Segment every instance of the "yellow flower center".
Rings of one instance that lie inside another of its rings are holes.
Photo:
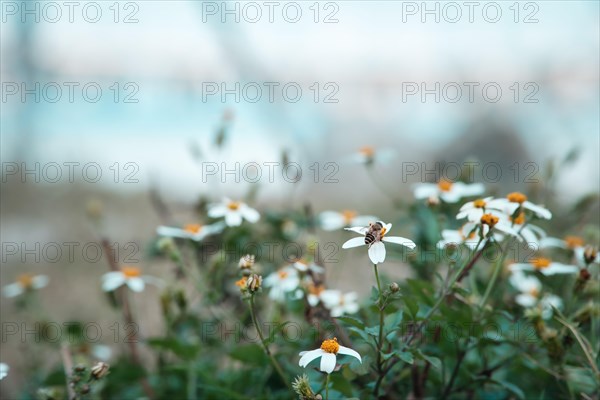
[[[491,228],[495,226],[498,223],[499,219],[498,217],[491,214],[485,214],[481,217],[480,221],[482,224],[487,225]]]
[[[386,234],[387,230],[384,226],[381,230],[380,234],[381,238],[382,240],[385,234]]]
[[[200,232],[202,228],[202,225],[198,224],[187,224],[184,226],[184,230],[189,233],[194,234],[196,234]]]
[[[315,285],[311,283],[308,288],[309,293],[317,296],[321,294],[325,289],[324,285]]]
[[[344,219],[346,225],[349,225],[352,221],[357,215],[357,214],[355,211],[351,210],[345,210],[341,212]]]
[[[235,285],[241,288],[245,287],[247,283],[247,277],[244,277],[239,280],[235,282]]]
[[[126,278],[132,278],[139,277],[141,274],[141,269],[137,267],[127,266],[121,268],[121,271]]]
[[[533,288],[529,290],[529,294],[534,297],[537,298],[539,295],[539,290],[537,288]]]
[[[287,271],[281,270],[282,271],[278,271],[279,278],[282,279],[286,279],[289,274]]]
[[[507,199],[511,202],[517,203],[521,204],[527,200],[527,196],[519,192],[513,192],[507,195]]]
[[[441,179],[438,183],[438,186],[441,191],[446,191],[444,192],[450,191],[453,185],[453,182],[450,181],[445,179]]]
[[[227,205],[228,209],[233,211],[238,210],[241,204],[239,201],[230,201]]]
[[[485,208],[486,204],[485,200],[482,199],[478,199],[474,201],[473,204],[475,208]]]
[[[585,242],[584,241],[581,237],[575,236],[566,236],[564,239],[567,246],[567,247],[572,249],[583,246]]]
[[[531,263],[537,270],[546,268],[551,264],[551,260],[547,258],[539,257],[537,258],[532,258]]]
[[[31,274],[22,274],[17,277],[17,281],[20,285],[22,288],[27,289],[31,288],[33,284],[33,279],[35,277]]]
[[[468,237],[467,234],[466,236],[464,230],[464,226],[460,228],[459,231],[463,240],[472,239],[474,239],[476,236],[476,230],[472,230],[468,233]]]
[[[332,339],[326,340],[322,342],[321,349],[324,351],[328,353],[337,354],[337,351],[338,353],[340,347],[337,341],[337,337]]]
[[[373,147],[369,146],[364,146],[359,149],[359,153],[368,158],[372,158],[373,157],[375,153],[375,149]]]
[[[511,217],[511,221],[515,224],[517,225],[521,225],[525,223],[525,214],[524,212],[520,212],[516,217]]]

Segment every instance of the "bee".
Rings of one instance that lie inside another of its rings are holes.
[[[369,246],[369,247],[374,243],[381,240],[385,231],[384,232],[383,222],[379,221],[374,223],[370,223],[365,234],[365,244]]]

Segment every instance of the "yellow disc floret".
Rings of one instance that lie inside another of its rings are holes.
[[[230,201],[227,205],[228,209],[233,211],[238,210],[241,204],[240,202],[236,201]]]
[[[375,153],[375,149],[373,147],[369,146],[364,146],[360,148],[359,149],[359,153],[364,156],[368,158],[372,158],[373,157]]]
[[[476,208],[485,208],[486,204],[485,200],[481,199],[476,199],[478,200],[473,201],[473,206]]]
[[[450,181],[445,179],[441,179],[438,183],[438,188],[442,191],[446,191],[444,192],[450,191],[453,185],[453,182]]]
[[[480,221],[482,224],[487,225],[491,228],[495,226],[499,221],[499,219],[498,217],[491,214],[485,214],[481,217]]]
[[[17,277],[17,281],[22,288],[27,289],[31,288],[33,285],[33,275],[31,274],[22,274]]]
[[[565,242],[567,247],[571,249],[578,248],[576,247],[581,247],[585,244],[584,240],[580,237],[576,236],[566,236],[564,239]]]
[[[352,221],[357,215],[357,214],[355,211],[351,210],[343,210],[342,213],[343,218],[346,225],[350,225]]]
[[[187,224],[184,226],[184,230],[189,233],[194,234],[195,234],[199,233],[202,228],[202,225],[198,224]]]
[[[531,259],[531,263],[537,270],[547,268],[551,264],[551,260],[547,258],[539,257]]]
[[[337,338],[332,338],[334,339],[329,339],[322,342],[321,349],[324,351],[328,353],[337,354],[337,351],[338,353],[340,347],[337,341]]]
[[[507,195],[507,198],[510,202],[517,203],[521,204],[527,201],[527,196],[519,192],[512,192]]]
[[[141,274],[141,269],[137,267],[129,266],[125,266],[121,268],[121,271],[126,278],[132,278],[139,277]]]

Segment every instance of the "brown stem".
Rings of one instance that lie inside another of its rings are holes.
[[[76,395],[74,390],[71,386],[71,373],[73,368],[73,364],[72,359],[68,345],[64,342],[61,346],[60,352],[63,364],[64,371],[66,379],[67,391],[69,400],[76,399]]]
[[[123,316],[126,326],[137,327],[131,309],[125,285],[120,288],[117,290],[123,314]],[[137,345],[139,337],[138,334],[138,329],[133,329],[133,332],[126,342],[129,348],[132,363],[145,370],[139,356]],[[106,255],[109,267],[112,271],[120,271],[118,266],[108,239],[102,238],[101,243]],[[144,391],[150,399],[154,398],[154,392],[147,378],[141,378],[141,383]]]

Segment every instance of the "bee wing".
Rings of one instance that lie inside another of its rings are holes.
[[[352,227],[348,228],[343,228],[346,230],[351,231],[364,235],[368,232],[369,228],[367,227]]]

